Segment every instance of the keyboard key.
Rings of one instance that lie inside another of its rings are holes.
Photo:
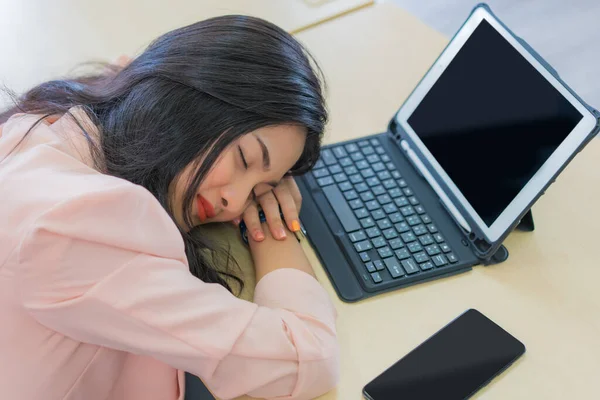
[[[373,248],[373,247],[370,241],[369,240],[365,240],[353,244],[357,252],[361,252],[369,250]]]
[[[327,168],[322,168],[320,169],[316,169],[312,171],[314,177],[317,178],[321,178],[329,175],[329,172]]]
[[[391,240],[390,240],[388,244],[394,250],[396,250],[403,247],[404,245],[401,239],[400,238],[396,238]]]
[[[361,171],[361,176],[362,174],[363,178],[368,178],[374,176],[375,174],[374,170],[370,168],[366,168]]]
[[[408,258],[412,257],[411,256],[409,252],[406,248],[405,248],[395,251],[396,257],[401,260]]]
[[[395,198],[403,196],[403,195],[402,191],[398,188],[391,188],[388,193],[391,196],[389,197]]]
[[[373,187],[373,190],[374,195],[378,196],[386,193],[386,191],[384,187],[380,185]]]
[[[400,171],[395,170],[391,172],[393,178],[396,179],[401,179],[402,177],[400,173],[398,172]]]
[[[423,223],[428,224],[432,222],[432,221],[429,215],[425,214],[421,216],[421,218],[423,222]]]
[[[356,152],[360,149],[358,147],[355,143],[345,144],[345,149],[350,153]]]
[[[375,272],[371,274],[371,278],[372,277],[374,283],[381,283],[383,280],[379,272]]]
[[[379,172],[385,170],[385,167],[383,163],[379,162],[376,163],[372,165],[372,169],[376,172]]]
[[[440,243],[444,241],[444,239],[442,235],[438,233],[437,233],[433,235],[433,237],[437,243]]]
[[[422,205],[418,205],[414,207],[416,212],[418,213],[416,214],[424,214],[426,212],[423,206]]]
[[[358,146],[361,147],[368,146],[369,144],[367,140],[365,139],[366,140],[362,140],[358,142]]]
[[[411,206],[400,207],[400,212],[401,212],[403,216],[407,217],[412,215],[415,214],[415,211],[413,207]]]
[[[375,151],[373,147],[371,146],[366,146],[361,149],[364,155],[369,155],[374,153]]]
[[[353,200],[359,197],[357,192],[353,190],[350,190],[343,193],[343,194],[347,201],[348,200]]]
[[[411,226],[413,226],[421,224],[420,218],[418,216],[414,215],[412,216],[411,216],[406,219],[407,223]]]
[[[438,267],[446,265],[448,263],[446,258],[444,255],[440,254],[432,257],[432,259],[435,265]]]
[[[351,165],[344,168],[344,172],[348,175],[353,175],[358,173],[358,169],[355,166]]]
[[[382,237],[378,237],[373,239],[372,238],[372,243],[375,248],[380,248],[386,246],[387,244],[386,240]]]
[[[367,262],[371,260],[369,255],[367,254],[369,253],[364,252],[362,253],[360,253],[361,260],[366,263]]]
[[[353,163],[351,158],[349,157],[345,157],[341,159],[339,159],[339,164],[343,167],[347,167],[352,165]]]
[[[380,183],[379,179],[376,177],[370,177],[372,178],[368,178],[366,181],[369,186],[372,187],[379,185]]]
[[[375,267],[377,271],[381,271],[385,269],[384,263],[380,260],[376,260],[373,262]]]
[[[391,189],[397,186],[394,180],[392,179],[387,179],[383,181],[383,186],[387,189]],[[381,176],[380,179],[382,179]]]
[[[395,225],[396,230],[400,233],[408,232],[410,230],[410,226],[404,221],[396,224]]]
[[[391,257],[384,260],[384,261],[388,270],[388,271],[392,277],[393,278],[398,278],[405,275],[404,271],[400,265],[398,261],[398,260],[393,257]]]
[[[342,173],[338,173],[333,176],[336,182],[338,183],[343,182],[348,180],[346,174]]]
[[[395,212],[389,215],[389,217],[391,222],[395,224],[396,223],[403,221],[404,219],[399,212]],[[384,208],[385,210],[385,207]]]
[[[388,246],[380,248],[377,250],[381,258],[386,258],[394,256],[392,251]]]
[[[434,266],[432,262],[430,261],[428,261],[420,265],[421,270],[425,271],[433,268]]]
[[[336,164],[334,165],[333,165],[328,168],[330,172],[332,175],[335,174],[342,172],[342,167],[340,165]]]
[[[428,226],[427,224],[427,227],[430,233],[437,233],[438,231],[437,227],[433,224],[429,224]]]
[[[333,152],[335,156],[339,159],[347,156],[347,153],[345,149],[341,146],[337,146],[333,148]]]
[[[367,228],[369,228],[375,225],[375,223],[373,219],[369,217],[362,219],[360,221],[361,226],[366,229]]]
[[[325,186],[333,184],[334,182],[333,178],[330,176],[326,176],[328,177],[325,177],[317,179],[318,184],[321,186]]]
[[[355,210],[356,209],[363,207],[364,205],[360,199],[356,199],[354,200],[348,202],[348,203],[351,208]]]
[[[430,244],[434,243],[434,240],[432,236],[428,234],[420,237],[419,238],[420,243],[424,246],[430,245]]]
[[[384,229],[383,233],[386,239],[388,239],[388,240],[396,238],[398,235],[394,228],[390,228],[385,230]]]
[[[364,158],[363,154],[359,152],[356,152],[351,154],[351,159],[356,162],[357,162],[364,159]]]
[[[421,236],[428,233],[428,232],[424,225],[419,225],[415,226],[411,229],[413,229],[413,233],[418,236]]]
[[[381,156],[381,160],[386,163],[390,161],[390,157],[386,154],[382,154]]]
[[[413,194],[413,193],[412,189],[411,189],[407,187],[403,189],[404,194],[407,196],[412,196]]]
[[[400,180],[397,180],[398,185],[402,188],[406,188],[408,186],[407,182],[403,179],[398,179]]]
[[[381,207],[377,201],[378,200],[373,200],[365,203],[366,208],[370,211],[381,208]]]
[[[377,197],[378,202],[382,205],[384,205],[392,202],[392,200],[389,195],[385,194],[384,194]]]
[[[349,178],[350,182],[352,182],[352,184],[357,184],[364,181],[361,175],[360,174],[350,175]]]
[[[416,273],[421,271],[420,270],[417,264],[416,264],[414,260],[410,259],[406,259],[401,262],[402,266],[406,272],[408,275]]]
[[[451,251],[451,250],[450,246],[446,243],[441,243],[439,246],[442,251],[442,252],[447,253]]]
[[[368,168],[369,168],[369,163],[367,161],[363,160],[356,162],[356,168],[360,170],[362,170]]]
[[[321,157],[320,157],[327,166],[332,165],[337,163],[337,161],[331,150],[327,149],[322,149],[321,152]]]
[[[433,244],[425,247],[426,252],[431,256],[433,256],[438,254],[441,252],[440,248],[437,244]]]
[[[417,240],[416,236],[411,232],[406,232],[401,235],[402,240],[406,243],[409,243],[414,241]]]
[[[319,169],[325,167],[325,165],[322,160],[319,159],[315,164],[313,168],[314,169]]]
[[[395,198],[394,202],[398,207],[402,207],[410,205],[406,197],[402,196],[402,197]]]
[[[327,186],[322,189],[329,202],[338,218],[342,224],[346,232],[352,232],[360,229],[359,223],[346,203],[340,190],[335,186]],[[352,202],[361,200],[355,199],[357,200],[352,200]]]
[[[365,191],[370,189],[369,188],[364,182],[360,182],[362,183],[357,183],[354,187],[356,191],[360,193]]]
[[[361,193],[360,198],[361,196],[361,200],[365,202],[370,201],[375,199],[375,197],[372,192],[369,191]]]
[[[369,273],[372,273],[377,271],[373,263],[374,262],[368,262],[364,264],[366,268]]]
[[[377,173],[377,177],[384,183],[385,186],[385,180],[389,180],[388,179],[392,181],[394,184],[392,187],[395,186],[395,182],[396,181],[391,180],[391,177],[390,173],[387,171],[381,171]]]
[[[458,260],[458,259],[454,253],[450,253],[446,254],[447,259],[452,263],[456,263]]]
[[[414,255],[414,257],[415,261],[420,264],[425,262],[429,260],[429,257],[423,252],[421,252]]]
[[[376,227],[372,227],[366,230],[366,232],[368,237],[372,239],[377,237],[381,236],[381,231]]]
[[[378,221],[377,222],[377,226],[382,230],[388,229],[393,227],[391,226],[393,226],[389,219],[385,218]],[[395,230],[394,231],[395,233]]]
[[[375,138],[371,138],[370,140],[369,138],[369,143],[373,146],[379,146],[380,144],[379,139]]]
[[[354,232],[353,232],[347,235],[353,243],[364,240],[367,238],[365,232],[361,230]]]
[[[384,207],[384,211],[388,214],[397,213],[398,209],[397,208],[394,204],[390,203],[391,204],[386,204]]]
[[[407,245],[407,247],[411,253],[415,253],[420,252],[424,249],[418,241],[416,241]]]
[[[417,198],[413,196],[412,196],[408,199],[411,205],[416,206],[420,204]]]
[[[393,171],[396,169],[394,164],[392,162],[388,162],[387,164],[386,162],[386,168],[387,166],[388,170]]]
[[[375,149],[376,153],[381,154],[385,154],[385,149],[383,148],[384,147],[379,146],[375,147]]]
[[[338,184],[338,186],[342,192],[345,191],[352,189],[352,185],[351,183],[346,181],[347,182],[345,182]]]
[[[380,161],[380,157],[376,154],[372,154],[367,157],[366,158],[368,162],[372,164],[376,163]]]
[[[356,218],[360,219],[365,218],[369,216],[369,212],[365,208],[361,208],[359,209],[354,211]]]
[[[384,211],[380,209],[379,209],[371,212],[371,217],[372,215],[373,219],[377,221],[382,219],[386,217],[386,215]]]

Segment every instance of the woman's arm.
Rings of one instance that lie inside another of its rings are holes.
[[[300,399],[314,398],[331,389],[338,382],[339,358],[335,326],[335,310],[326,293],[316,280],[304,271],[288,268],[265,272],[256,287],[255,304],[238,299],[220,285],[205,283],[189,274],[175,227],[152,196],[140,188],[128,184],[112,189],[101,189],[63,202],[41,216],[31,228],[20,249],[19,282],[21,286],[23,307],[40,323],[75,340],[138,354],[150,355],[174,367],[198,375],[216,395],[222,398],[230,398],[245,394],[257,397]]]
[[[286,238],[277,240],[272,235],[269,229],[263,229],[265,235],[265,239],[259,242],[255,241],[250,234],[248,240],[256,271],[256,282],[258,282],[267,274],[276,270],[285,268],[299,270],[314,277],[314,272],[300,244],[297,240],[294,234],[285,228],[287,232]]]

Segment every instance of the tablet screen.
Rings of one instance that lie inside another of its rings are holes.
[[[408,123],[484,222],[490,226],[517,195],[580,121],[584,116],[486,21],[482,20],[470,37],[425,96],[408,119]]]

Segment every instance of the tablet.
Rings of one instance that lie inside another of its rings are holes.
[[[458,32],[397,113],[396,120],[406,134],[410,144],[447,195],[469,223],[475,226],[488,242],[497,242],[506,233],[541,194],[570,160],[592,136],[598,121],[592,111],[558,77],[552,69],[521,40],[513,35],[485,6],[478,6]]]

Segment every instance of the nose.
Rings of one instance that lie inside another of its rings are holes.
[[[252,187],[243,183],[230,185],[221,189],[221,204],[223,211],[226,211],[234,215],[240,215],[244,211],[247,206]]]

